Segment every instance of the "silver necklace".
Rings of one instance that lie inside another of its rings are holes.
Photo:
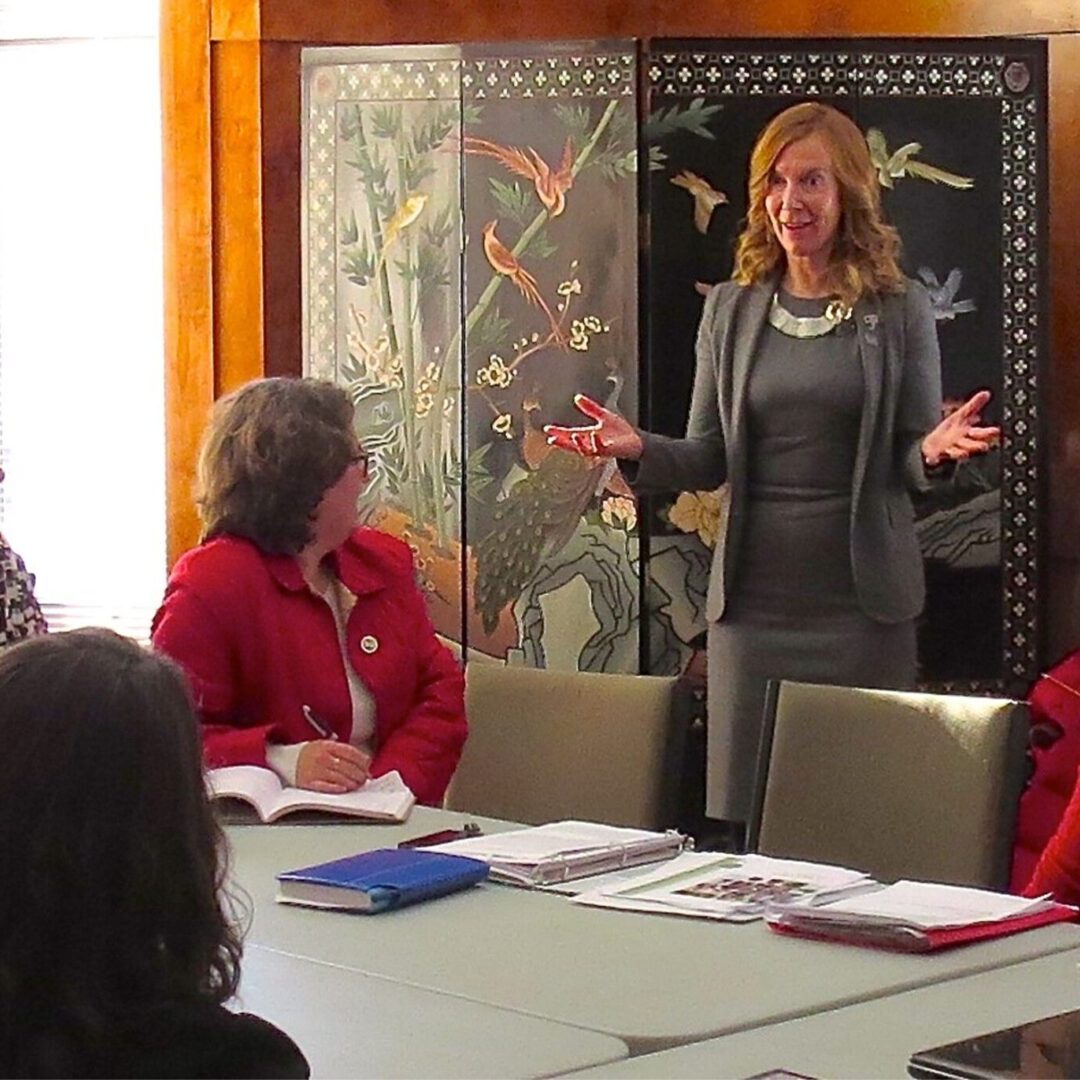
[[[830,333],[842,322],[851,317],[852,309],[838,300],[831,301],[827,306],[824,314],[819,316],[796,316],[783,307],[779,301],[778,292],[774,292],[769,309],[768,320],[771,326],[787,336],[803,339],[820,337]]]

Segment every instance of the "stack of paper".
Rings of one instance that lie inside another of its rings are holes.
[[[433,846],[429,850],[469,856],[489,863],[491,879],[524,886],[541,886],[671,858],[682,850],[687,841],[683,835],[672,831],[664,833],[575,821],[564,821],[529,828],[470,838]]]
[[[961,943],[1000,936],[1076,916],[1075,909],[1054,902],[1048,897],[1028,899],[975,888],[906,880],[824,904],[804,901],[769,905],[765,917],[771,927],[784,932],[911,951],[927,951]]]
[[[634,880],[581,893],[572,902],[594,906],[668,914],[684,915],[739,922],[761,918],[768,903],[801,898],[819,902],[876,885],[865,873],[839,867],[751,854],[745,855],[687,852],[659,869],[641,875]]]

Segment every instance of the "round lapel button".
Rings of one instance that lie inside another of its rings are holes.
[[[365,635],[360,642],[360,649],[366,654],[373,654],[379,649],[379,643],[376,637],[372,635]]]

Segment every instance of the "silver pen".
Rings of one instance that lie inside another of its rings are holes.
[[[335,741],[339,740],[337,734],[326,724],[317,718],[311,709],[307,704],[303,704],[301,708],[305,719],[308,723],[318,734],[321,738]]]

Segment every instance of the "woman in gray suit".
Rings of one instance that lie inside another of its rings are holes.
[[[903,276],[898,264],[900,237],[882,218],[878,180],[863,135],[849,118],[829,106],[808,102],[788,108],[771,120],[758,138],[750,162],[748,221],[737,245],[733,278],[710,291],[697,336],[695,380],[686,438],[674,439],[639,431],[618,415],[581,396],[574,400],[593,423],[584,427],[547,426],[548,442],[585,456],[615,456],[637,491],[710,489],[726,482],[731,504],[714,554],[707,600],[709,692],[707,811],[710,817],[745,823],[752,800],[765,684],[769,677],[865,686],[910,687],[916,676],[915,618],[924,606],[924,582],[910,493],[928,488],[953,462],[990,449],[1000,432],[979,422],[990,393],[981,390],[944,421],[935,323],[926,289]]]

